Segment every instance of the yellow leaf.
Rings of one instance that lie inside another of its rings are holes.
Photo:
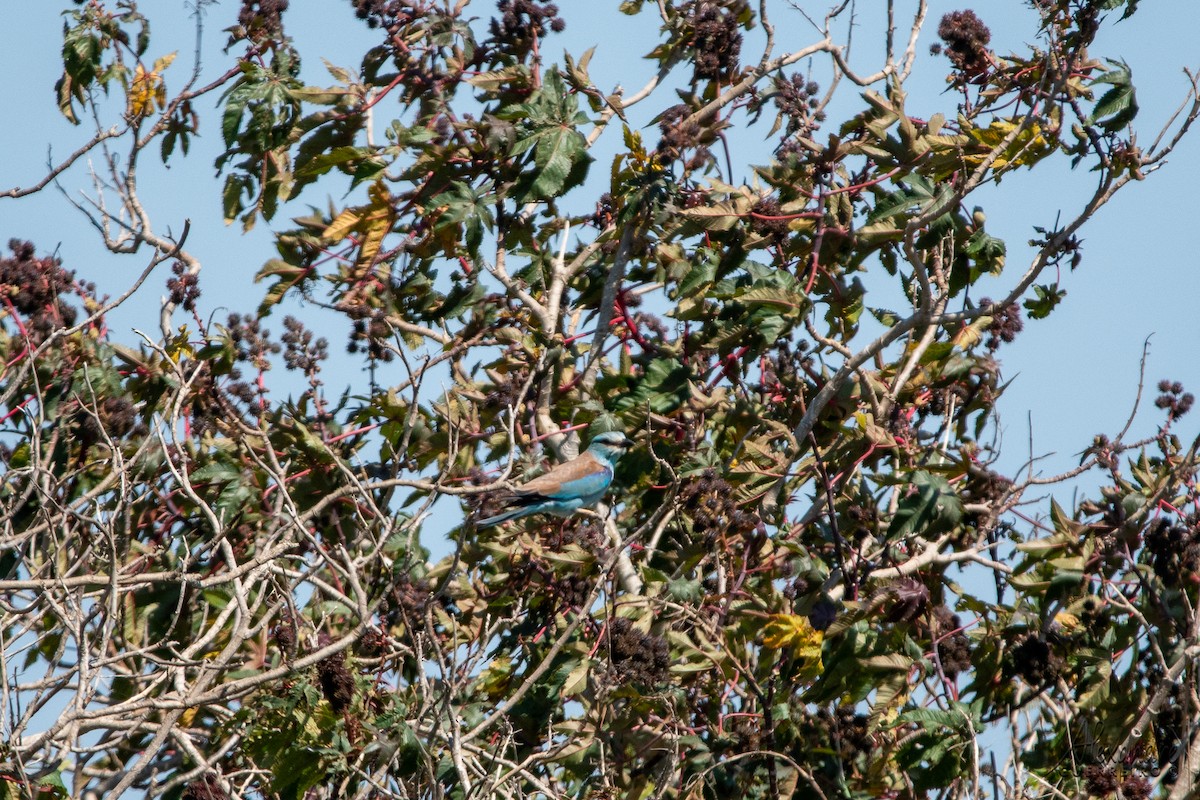
[[[166,89],[161,74],[172,63],[176,56],[174,52],[163,56],[155,61],[152,69],[148,73],[141,63],[136,66],[133,79],[128,91],[128,112],[131,117],[144,117],[166,106]]]
[[[1055,146],[1046,139],[1038,123],[1031,123],[1021,130],[996,158],[990,168],[997,173],[1009,168],[1020,166],[1031,166],[1052,152]],[[973,167],[978,166],[1004,143],[1017,127],[1018,123],[1015,119],[994,120],[987,128],[969,127],[963,129],[980,147],[973,152],[964,155],[964,161]]]
[[[792,614],[776,614],[770,616],[762,632],[763,645],[776,650],[789,649],[794,658],[801,663],[800,675],[813,680],[822,673],[821,649],[823,640],[823,632],[814,629],[806,617]]]
[[[992,323],[993,318],[989,316],[982,316],[958,331],[953,338],[953,344],[962,349],[967,350],[982,340],[984,333]]]
[[[193,357],[195,352],[189,340],[189,332],[187,326],[180,326],[178,334],[166,343],[165,351],[173,363],[179,363],[182,359]]]
[[[173,63],[177,55],[177,51],[165,55],[157,59],[154,63],[153,68],[153,72],[157,73],[161,73]]]
[[[153,108],[153,102],[156,92],[156,86],[160,78],[152,72],[147,73],[142,65],[138,64],[136,68],[133,80],[128,92],[128,108],[130,116],[137,117],[146,116]]]
[[[358,206],[344,209],[323,232],[322,237],[332,243],[337,243],[346,237],[355,227],[361,218],[362,209]]]
[[[1053,621],[1069,633],[1073,633],[1077,631],[1082,627],[1079,619],[1076,615],[1064,611],[1056,614]]]
[[[395,209],[392,196],[380,181],[370,187],[368,194],[371,202],[366,205],[351,207],[341,211],[321,235],[331,243],[339,242],[354,232],[359,233],[359,254],[356,262],[359,267],[369,267],[380,250],[385,237],[390,233],[395,222]]]

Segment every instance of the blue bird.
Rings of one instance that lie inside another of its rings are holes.
[[[618,430],[598,434],[585,452],[576,458],[554,467],[546,473],[529,481],[521,486],[500,494],[504,512],[477,521],[477,527],[485,527],[537,513],[547,513],[566,518],[579,509],[593,505],[602,499],[613,478],[615,466],[620,457],[632,447],[633,442]]]

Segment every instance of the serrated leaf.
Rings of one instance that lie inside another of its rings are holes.
[[[891,327],[895,325],[900,321],[900,317],[896,312],[883,308],[867,307],[868,312],[882,324],[887,327]]]
[[[213,461],[191,472],[190,477],[193,482],[200,483],[221,483],[236,480],[242,474],[239,468],[229,463],[221,461]]]
[[[890,653],[864,658],[861,663],[865,667],[871,669],[906,672],[912,667],[913,659],[906,655],[899,653]]]
[[[1054,552],[1060,552],[1064,550],[1068,544],[1062,537],[1057,535],[1049,537],[1021,542],[1016,544],[1015,547],[1018,551],[1033,554],[1037,554],[1044,556]]]
[[[352,207],[342,210],[322,233],[322,237],[332,243],[336,243],[342,240],[352,231],[362,218],[363,212],[362,207]]]
[[[527,68],[521,65],[512,65],[500,70],[477,74],[467,78],[467,82],[473,86],[484,91],[495,92],[506,86],[516,83],[521,84],[527,83],[529,79],[529,73]]]
[[[978,318],[959,330],[952,339],[953,344],[960,349],[967,350],[979,343],[982,339],[984,334],[992,322],[992,317],[984,315]]]
[[[762,630],[762,639],[764,646],[774,649],[788,651],[797,662],[800,676],[812,680],[819,676],[823,670],[821,655],[824,633],[813,628],[807,617],[791,614],[775,614],[769,616],[767,623]]]
[[[805,311],[809,305],[809,300],[805,295],[781,289],[769,288],[752,288],[735,296],[736,301],[750,305],[763,305],[777,307],[793,313],[799,313]]]
[[[1114,68],[1105,72],[1094,80],[1092,84],[1110,84],[1111,88],[1099,98],[1088,120],[1089,124],[1097,125],[1111,133],[1125,127],[1134,119],[1139,109],[1136,100],[1136,92],[1132,82],[1131,70],[1125,62],[1108,59],[1108,64]]]
[[[1054,284],[1048,285],[1037,285],[1033,286],[1036,297],[1026,300],[1023,304],[1031,319],[1042,319],[1048,316],[1053,310],[1066,296],[1066,291]]]
[[[1011,168],[1022,166],[1031,167],[1054,152],[1055,147],[1054,140],[1046,138],[1039,123],[1014,118],[994,120],[985,128],[970,126],[963,129],[977,145],[962,158],[969,166],[976,167],[1000,148],[1004,147],[991,163],[990,169],[997,174]],[[1023,126],[1006,146],[1005,141],[1017,130],[1018,126]]]
[[[910,490],[900,501],[887,533],[889,538],[904,538],[914,534],[925,536],[941,533],[954,527],[962,516],[962,502],[953,488],[944,477],[924,471],[917,471],[912,474]]]
[[[565,679],[560,692],[563,698],[572,697],[579,694],[585,690],[587,685],[587,680],[590,668],[590,662],[585,659],[571,670]]]
[[[559,195],[567,187],[568,181],[575,166],[582,159],[590,162],[591,158],[586,152],[586,139],[580,132],[563,127],[555,129],[540,137],[534,152],[534,165],[538,173],[531,186],[531,190],[538,198],[551,198]]]

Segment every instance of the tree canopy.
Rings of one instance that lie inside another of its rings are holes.
[[[1033,0],[1032,46],[1013,54],[993,51],[984,8],[929,19],[925,0],[812,10],[766,0],[627,0],[612,8],[659,32],[650,82],[628,90],[593,82],[591,49],[562,52],[572,10],[543,0],[356,0],[321,4],[323,14],[355,15],[377,38],[354,66],[327,64],[328,80],[307,84],[288,27],[288,0],[197,3],[197,24],[227,29],[226,65],[211,81],[156,46],[151,3],[86,0],[65,11],[57,107],[81,132],[80,147],[29,187],[0,187],[0,203],[17,203],[89,169],[77,211],[109,251],[142,261],[141,275],[119,296],[100,295],[86,273],[15,232],[0,266],[0,590],[4,659],[2,797],[714,800],[720,798],[1194,797],[1200,774],[1200,441],[1180,442],[1172,427],[1194,402],[1179,382],[1150,385],[1157,430],[1139,441],[1120,420],[1089,444],[1080,467],[1056,476],[1000,470],[994,411],[1005,386],[1000,355],[1064,300],[1061,275],[1082,263],[1081,231],[1110,198],[1158,170],[1200,115],[1200,87],[1192,73],[1167,128],[1135,136],[1138,102],[1129,65],[1091,50],[1098,31],[1136,13],[1138,0]],[[234,230],[269,225],[277,255],[257,268],[262,296],[216,319],[200,292],[222,269],[195,256],[186,220],[162,220],[142,198],[142,174],[186,158],[198,135],[220,138],[216,181],[193,202],[219,204]],[[479,527],[502,491],[577,453],[592,436],[618,429],[637,442],[594,511]],[[1093,177],[1093,192],[1078,208],[1031,231],[1033,259],[1013,264],[979,200],[981,189],[1059,162]],[[918,51],[931,45],[945,56],[945,109],[924,120],[905,109]],[[128,339],[105,319],[148,281],[167,286],[156,333]],[[878,15],[886,35],[869,73],[849,58],[851,15]],[[335,350],[364,376],[346,387],[328,382]],[[1092,475],[1074,502],[1046,498],[1047,488]],[[747,131],[768,143],[752,156],[738,145]],[[450,555],[430,556],[444,534]]]

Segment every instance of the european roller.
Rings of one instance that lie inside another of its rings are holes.
[[[601,500],[612,481],[616,464],[620,457],[632,447],[633,442],[618,430],[598,434],[591,442],[587,450],[576,458],[554,467],[546,473],[500,495],[505,509],[502,513],[477,521],[477,526],[484,527],[533,514],[546,513],[566,518],[580,508],[591,506]]]

